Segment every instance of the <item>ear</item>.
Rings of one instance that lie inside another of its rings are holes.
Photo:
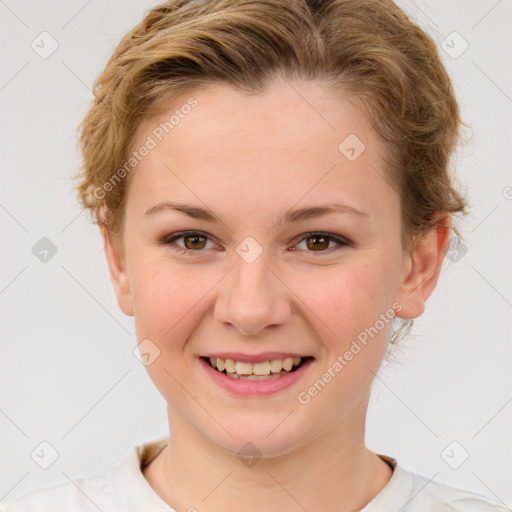
[[[395,315],[405,319],[413,319],[422,315],[425,309],[425,303],[432,293],[437,283],[445,255],[449,247],[451,226],[451,215],[447,213],[441,213],[436,216],[434,227],[423,237],[415,242],[413,249],[405,258],[403,276],[398,295],[398,300],[402,306],[401,310]]]
[[[103,236],[105,254],[107,259],[111,281],[115,292],[120,309],[128,316],[133,316],[133,306],[128,277],[126,270],[125,258],[123,252],[119,250],[116,243],[112,239],[104,227],[101,231]]]

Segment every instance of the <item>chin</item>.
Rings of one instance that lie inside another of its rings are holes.
[[[229,434],[217,425],[214,436],[211,430],[204,434],[211,442],[225,451],[242,459],[247,456],[256,458],[265,457],[265,458],[282,456],[298,448],[301,444],[301,439],[305,438],[305,433],[298,432],[305,427],[293,424],[289,418],[283,421],[287,414],[271,415],[264,415],[260,413],[256,415],[245,414],[240,418],[233,418],[226,424]]]

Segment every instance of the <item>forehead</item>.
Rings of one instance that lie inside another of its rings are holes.
[[[160,114],[144,121],[139,127],[135,148],[151,139],[155,146],[140,163],[132,177],[137,189],[150,196],[153,203],[166,200],[170,195],[174,199],[190,199],[198,196],[215,197],[222,206],[239,201],[255,207],[273,195],[276,201],[293,205],[303,197],[308,202],[339,202],[345,196],[358,203],[357,208],[384,206],[394,192],[385,178],[384,160],[385,146],[356,106],[347,98],[329,91],[318,82],[291,82],[283,80],[272,83],[263,93],[249,95],[226,85],[210,84],[206,89],[175,98]]]
[[[203,90],[199,90],[166,101],[160,100],[158,104],[159,114],[143,122],[137,132],[139,140],[149,133],[155,132],[155,138],[164,138],[167,143],[178,145],[183,149],[198,142],[202,143],[204,150],[228,150],[230,144],[245,143],[252,148],[277,144],[290,146],[297,151],[312,149],[323,141],[321,151],[328,147],[337,153],[339,142],[350,133],[366,139],[372,146],[379,141],[368,125],[366,118],[355,105],[353,98],[332,92],[318,81],[292,81],[280,79],[273,82],[260,94],[241,91],[225,84],[211,83]],[[232,138],[224,141],[226,134]]]

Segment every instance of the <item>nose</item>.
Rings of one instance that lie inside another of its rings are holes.
[[[234,258],[234,267],[224,281],[215,306],[214,316],[216,320],[225,325],[233,326],[241,333],[245,335],[257,335],[269,328],[275,328],[286,323],[291,317],[290,291],[276,271],[270,268],[268,260],[264,253],[250,264],[236,254]]]

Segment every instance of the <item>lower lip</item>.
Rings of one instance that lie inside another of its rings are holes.
[[[203,367],[208,375],[218,384],[229,391],[238,395],[245,396],[260,396],[272,394],[291,386],[301,378],[314,361],[314,359],[309,359],[297,369],[289,374],[272,379],[264,380],[249,380],[235,379],[227,375],[212,368],[206,360],[199,358],[200,363]]]

